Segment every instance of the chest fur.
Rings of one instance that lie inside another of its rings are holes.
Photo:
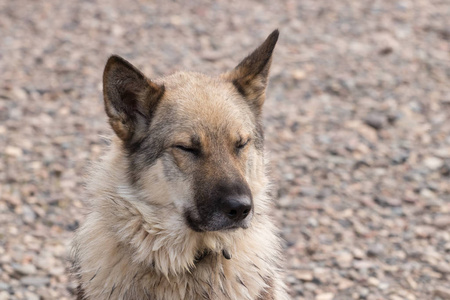
[[[197,299],[255,299],[268,288],[267,283],[271,275],[269,271],[264,266],[264,262],[253,258],[252,263],[236,254],[231,260],[227,260],[220,254],[210,253],[197,262],[192,270],[181,274],[164,276],[150,267],[135,265],[124,257],[110,266],[99,266],[96,272],[86,285],[84,294],[92,295],[90,299],[100,298],[121,299],[152,299],[156,300]]]

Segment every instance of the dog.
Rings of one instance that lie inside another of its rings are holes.
[[[105,110],[112,128],[115,133],[108,152],[96,166],[87,185],[89,196],[87,202],[89,212],[74,237],[71,255],[73,272],[78,282],[78,299],[154,299],[158,300],[195,299],[283,300],[289,297],[282,279],[280,241],[270,216],[271,202],[267,194],[268,182],[265,172],[262,120],[262,112],[272,55],[279,33],[277,29],[233,70],[215,77],[192,72],[180,72],[152,81],[119,55],[110,57],[104,68],[103,89]]]

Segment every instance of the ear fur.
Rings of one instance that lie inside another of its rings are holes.
[[[125,141],[131,140],[145,124],[149,124],[152,115],[155,110],[158,103],[164,93],[164,86],[157,85],[148,79],[136,68],[126,60],[116,55],[112,55],[108,60],[105,67],[103,75],[103,90],[105,110],[109,118],[109,122],[118,137]]]
[[[263,43],[240,63],[237,67],[230,72],[224,74],[224,78],[231,81],[237,89],[248,101],[254,111],[258,114],[260,113],[265,99],[265,91],[267,84],[269,71],[271,63],[273,51],[278,39],[279,33],[278,29],[271,33]]]

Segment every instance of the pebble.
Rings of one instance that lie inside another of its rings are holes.
[[[300,69],[297,69],[292,72],[292,74],[293,78],[300,81],[305,79],[306,77],[306,73],[305,71]]]
[[[386,126],[387,122],[387,117],[384,115],[377,113],[370,113],[364,120],[364,122],[368,125],[377,130],[379,130]]]
[[[450,274],[450,264],[445,262],[440,262],[436,264],[434,268],[435,268],[435,270],[443,274]]]
[[[358,248],[354,248],[352,253],[354,257],[354,258],[358,259],[362,259],[366,256],[365,255],[364,251]]]
[[[375,243],[377,244],[373,244],[369,245],[367,252],[367,255],[370,257],[377,257],[383,255],[384,251],[384,246],[380,243]]]
[[[312,281],[314,277],[313,274],[313,272],[308,270],[299,270],[295,272],[295,274],[296,278],[303,281]]]
[[[343,252],[336,255],[336,261],[340,268],[350,268],[352,265],[353,260],[353,256],[352,254],[347,252]]]
[[[374,201],[376,203],[381,206],[386,207],[396,207],[401,206],[402,202],[400,199],[396,198],[380,196],[375,196]]]
[[[27,291],[25,293],[25,299],[30,300],[40,300],[41,298],[40,296],[34,293]]]
[[[437,170],[440,168],[444,165],[444,161],[441,159],[437,157],[427,157],[423,160],[423,164],[428,168],[432,170]]]
[[[4,291],[0,291],[0,300],[7,300],[11,299],[10,296],[10,294],[8,292]]]
[[[423,226],[417,226],[415,229],[415,233],[418,238],[427,238],[434,234],[435,230],[434,228],[430,226],[425,226],[425,225]]]
[[[433,225],[441,229],[446,229],[450,227],[450,215],[438,215],[440,216],[436,216],[433,221]]]
[[[377,278],[373,277],[369,277],[368,282],[371,285],[377,287],[379,286],[380,282]]]
[[[368,288],[364,287],[362,287],[361,289],[360,287],[359,296],[363,299],[364,299],[369,295],[370,291]]]
[[[324,293],[316,295],[315,300],[332,300],[334,298],[334,294],[332,293]]]
[[[50,283],[50,279],[48,277],[36,276],[25,276],[20,279],[20,282],[25,285],[30,286],[35,286],[37,287],[46,285]]]
[[[36,213],[32,210],[30,206],[26,205],[25,204],[22,208],[22,210],[23,220],[27,223],[34,223],[34,222],[36,219]]]
[[[31,275],[35,274],[37,270],[35,266],[31,264],[20,265],[18,264],[14,264],[12,265],[13,267],[15,272],[20,275]]]
[[[4,154],[8,155],[12,157],[21,157],[23,155],[22,150],[23,149],[13,146],[7,146],[4,150]]]
[[[436,296],[442,298],[442,300],[450,300],[450,288],[439,286],[434,289],[434,296]]]
[[[344,290],[348,289],[356,284],[352,281],[344,278],[343,279],[339,279],[338,288],[340,290]]]

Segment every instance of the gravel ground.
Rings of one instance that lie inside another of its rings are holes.
[[[126,57],[151,77],[167,74],[181,68],[216,74],[233,67],[274,29],[279,27],[281,35],[275,54],[265,113],[265,127],[277,208],[274,212],[285,240],[287,280],[293,299],[329,300],[334,299],[450,299],[450,4],[449,0],[359,1],[292,0],[274,1],[216,1],[214,5],[201,1],[189,1],[183,4],[170,1],[57,1],[0,0],[0,299],[71,299],[74,286],[65,270],[68,243],[83,214],[83,181],[89,161],[97,159],[107,142],[100,136],[111,134],[104,115],[101,94],[101,74],[107,58],[112,52]]]

